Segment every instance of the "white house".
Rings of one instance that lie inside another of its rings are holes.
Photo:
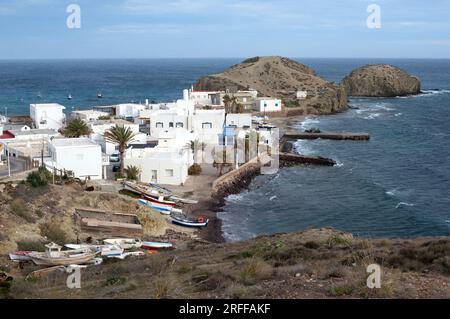
[[[259,112],[277,112],[282,110],[282,101],[279,99],[275,99],[267,97],[261,97],[263,98],[259,98],[255,99],[253,106],[253,110]]]
[[[99,118],[105,118],[110,117],[110,113],[94,110],[85,110],[81,111],[73,111],[71,115],[75,118],[77,118],[86,122],[91,122],[99,120]]]
[[[172,131],[161,132],[157,147],[135,148],[129,148],[126,152],[124,162],[125,166],[137,166],[140,170],[140,181],[146,183],[156,183],[166,185],[180,185],[184,183],[188,177],[188,169],[193,163],[193,156],[192,151],[189,146],[189,142],[192,138],[190,134]]]
[[[55,103],[51,103],[47,104],[30,104],[30,116],[33,121],[35,128],[40,129],[52,129],[57,131],[64,127],[65,123],[66,117],[64,113],[65,107],[59,104]]]
[[[73,171],[74,177],[83,179],[88,177],[94,180],[102,179],[103,167],[103,162],[101,146],[86,138],[60,138],[51,139],[48,146],[49,158],[44,161],[48,168],[55,168],[59,170]]]
[[[139,116],[140,111],[145,110],[147,105],[128,103],[124,104],[119,104],[115,106],[116,111],[115,113],[117,117],[128,118],[135,118]]]
[[[207,144],[211,144],[215,145],[218,144],[218,136],[223,133],[223,129],[225,120],[225,110],[195,110],[195,112],[191,118],[191,123],[192,131],[197,135],[199,142]]]
[[[114,120],[100,121],[93,122],[89,124],[92,132],[90,136],[91,140],[100,145],[101,145],[103,152],[108,155],[112,155],[116,150],[116,145],[105,140],[104,137],[105,132],[117,125],[122,126],[129,129],[136,135],[133,143],[142,144],[146,144],[147,140],[147,135],[139,132],[139,124],[132,123],[124,120],[118,119],[112,119]]]
[[[248,113],[238,114],[236,114],[231,113],[226,115],[226,126],[232,126],[238,128],[251,128],[252,124],[252,114]]]

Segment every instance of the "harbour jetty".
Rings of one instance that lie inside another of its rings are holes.
[[[338,140],[345,140],[362,141],[366,141],[370,140],[370,134],[366,133],[354,133],[344,132],[340,133],[336,132],[322,132],[318,133],[298,132],[293,132],[291,133],[285,133],[283,137],[284,141],[291,140],[313,140],[317,139]]]
[[[298,154],[288,153],[281,153],[279,154],[280,158],[280,163],[284,166],[290,166],[302,164],[307,165],[329,166],[333,166],[337,164],[334,160],[318,156],[306,156]]]

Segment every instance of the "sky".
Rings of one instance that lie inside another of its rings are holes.
[[[280,55],[290,57],[330,58],[334,57],[351,58],[363,57],[378,58],[450,58],[450,0],[317,0],[313,1],[291,0],[70,0],[0,0],[0,59],[101,58],[195,58],[218,57],[247,57],[260,55]],[[72,4],[79,4],[81,28],[67,28],[67,19],[71,13],[67,13],[67,7]],[[381,28],[368,28],[367,20],[371,13],[366,10],[371,3],[380,7]]]

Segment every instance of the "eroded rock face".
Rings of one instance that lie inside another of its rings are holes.
[[[355,70],[341,82],[346,89],[348,96],[361,97],[388,97],[412,95],[420,93],[421,89],[421,85],[420,81],[417,77],[409,75],[407,72],[395,66],[383,64],[378,64],[374,65],[367,65]]]
[[[194,87],[197,90],[224,90],[228,87],[236,87],[241,90],[252,88],[258,91],[259,95],[280,98],[288,105],[294,107],[304,109],[304,114],[324,114],[340,112],[346,110],[348,101],[346,91],[344,87],[327,81],[315,75],[315,71],[307,66],[283,57],[273,56],[275,57],[257,57],[248,59],[239,64],[232,67],[222,73],[213,75],[206,76],[198,80]],[[307,91],[308,95],[306,99],[297,99],[297,91]]]

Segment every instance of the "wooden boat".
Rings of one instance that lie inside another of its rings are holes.
[[[139,239],[119,238],[115,238],[117,239],[107,239],[103,241],[105,244],[121,246],[120,247],[126,250],[140,248],[142,245],[142,241]]]
[[[168,189],[151,183],[147,185],[147,184],[136,183],[134,182],[125,181],[123,184],[124,189],[146,197],[151,198],[158,200],[162,197],[164,201],[179,203],[188,204],[196,204],[199,202],[195,200],[185,199],[175,195]]]
[[[204,217],[192,218],[191,218],[179,213],[173,213],[170,215],[172,222],[172,223],[183,226],[188,227],[205,227],[209,224],[209,220]]]
[[[140,257],[145,256],[145,253],[141,251],[136,251],[138,252],[128,252],[118,255],[112,256],[108,256],[108,258],[115,258],[123,260],[129,257]]]
[[[115,256],[123,254],[124,250],[123,248],[118,245],[93,245],[83,244],[79,245],[75,244],[66,244],[65,247],[71,249],[75,250],[86,249],[91,249],[96,250],[100,252],[101,256],[106,257]]]
[[[175,201],[165,200],[165,197],[163,196],[156,197],[150,196],[144,194],[143,196],[144,198],[145,199],[153,203],[168,206],[172,206],[172,207],[176,206],[177,203]]]
[[[168,249],[173,248],[173,244],[172,243],[156,242],[143,242],[141,249],[151,250]]]
[[[22,262],[31,261],[31,257],[29,255],[33,252],[29,251],[17,251],[17,252],[9,254],[10,259],[15,262]]]
[[[143,199],[138,200],[139,204],[146,206],[158,211],[162,214],[165,215],[169,215],[172,213],[182,213],[182,210],[171,206],[161,204],[157,204],[150,201]]]
[[[86,263],[92,260],[98,253],[98,251],[90,249],[71,250],[67,251],[61,251],[62,247],[56,244],[53,243],[46,245],[46,252],[41,253],[39,252],[33,252],[29,254],[31,259],[36,265],[51,266],[62,266],[82,264]]]

